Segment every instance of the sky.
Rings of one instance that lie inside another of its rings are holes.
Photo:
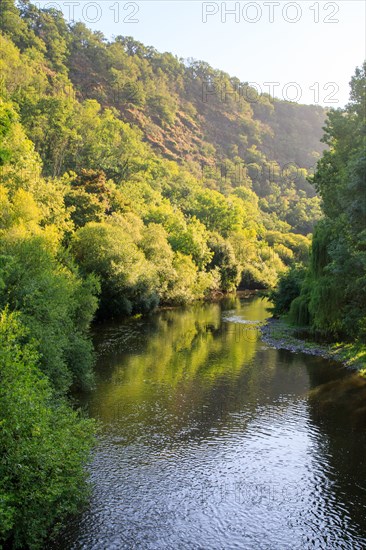
[[[33,2],[41,7],[56,7],[62,10],[68,22],[83,21],[90,29],[102,31],[108,40],[119,35],[130,36],[146,45],[154,46],[158,51],[168,51],[182,58],[192,58],[205,61],[214,67],[253,85],[259,92],[265,92],[281,99],[341,108],[348,100],[350,79],[356,67],[361,65],[366,57],[365,29],[366,25],[366,3],[362,0],[339,0],[335,2],[307,0],[292,2],[286,0],[227,2],[218,1],[204,2],[197,0],[138,0],[134,1],[102,0],[96,1],[82,0],[48,1]]]

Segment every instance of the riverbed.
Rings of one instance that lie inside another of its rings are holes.
[[[69,524],[58,546],[67,549],[175,549],[229,550],[234,549],[292,550],[308,548],[333,549],[366,549],[366,437],[364,408],[365,387],[356,376],[340,365],[322,358],[275,349],[261,340],[259,326],[268,316],[266,301],[256,296],[242,296],[180,309],[160,311],[144,318],[97,326],[95,339],[98,356],[96,390],[79,398],[90,415],[100,421],[101,431],[90,468],[93,491],[89,508]]]

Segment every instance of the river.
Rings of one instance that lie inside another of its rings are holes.
[[[62,549],[205,549],[291,550],[308,548],[331,549],[366,549],[366,491],[365,384],[344,368],[320,358],[276,350],[261,341],[257,325],[267,317],[266,302],[257,297],[243,296],[177,310],[164,310],[147,317],[98,327],[96,337],[98,357],[96,390],[80,398],[90,415],[101,422],[101,431],[90,469],[94,486],[90,507],[70,524],[62,537]]]

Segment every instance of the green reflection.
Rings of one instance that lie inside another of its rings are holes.
[[[297,486],[301,498],[291,501],[289,511],[286,501],[276,500],[274,509],[250,507],[241,509],[251,525],[255,524],[261,541],[280,523],[284,538],[295,548],[298,540],[313,541],[314,529],[323,547],[360,548],[357,544],[366,533],[365,516],[366,443],[364,430],[366,383],[343,369],[321,358],[269,348],[260,339],[256,322],[267,318],[267,303],[256,297],[239,299],[231,297],[213,304],[203,304],[184,309],[163,311],[145,318],[127,320],[119,324],[100,327],[96,339],[99,352],[97,390],[84,397],[92,416],[101,419],[103,428],[94,468],[98,504],[91,509],[90,522],[81,526],[83,536],[90,539],[102,532],[112,513],[122,531],[138,518],[131,542],[142,526],[147,537],[154,537],[160,528],[165,533],[165,503],[179,515],[182,505],[193,511],[195,517],[201,513],[201,502],[191,493],[180,492],[181,487],[233,487],[235,483],[247,480],[249,484],[272,480],[275,486],[286,487],[289,480]],[[228,500],[231,525],[242,524],[243,516],[238,516],[237,502]],[[205,527],[221,525],[224,516],[218,509],[216,514],[202,520]],[[146,527],[145,517],[152,505],[158,507],[157,523]],[[185,533],[194,539],[199,532],[193,523],[184,519]],[[289,512],[298,524],[285,527]],[[228,530],[224,536],[228,546],[234,547]],[[115,512],[115,495],[124,513]]]
[[[239,406],[238,399],[245,402],[257,399],[264,369],[269,372],[275,368],[275,358],[253,369],[253,361],[258,350],[258,325],[254,323],[265,319],[268,315],[266,310],[267,302],[258,298],[246,298],[231,297],[217,303],[194,306],[184,309],[163,311],[144,320],[131,320],[100,335],[100,340],[109,343],[103,351],[99,364],[99,377],[98,389],[91,403],[92,413],[108,423],[119,418],[122,422],[132,415],[137,421],[147,424],[183,424],[188,415],[195,415],[199,421],[203,415],[208,422],[212,416],[223,415],[226,411]]]

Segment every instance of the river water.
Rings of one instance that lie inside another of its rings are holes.
[[[366,396],[365,383],[339,366],[323,359],[273,349],[261,341],[257,325],[267,317],[266,302],[257,297],[235,297],[211,304],[197,305],[182,310],[165,310],[147,317],[98,327],[96,339],[98,354],[97,389],[81,398],[90,415],[101,421],[101,432],[90,469],[94,487],[90,508],[69,525],[62,539],[64,549],[236,549],[291,550],[308,548],[331,549],[366,549]]]

